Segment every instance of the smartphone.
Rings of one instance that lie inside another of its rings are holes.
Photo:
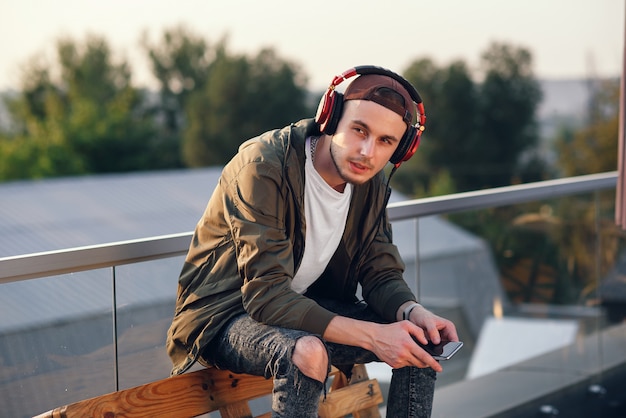
[[[452,356],[458,352],[463,345],[463,342],[457,341],[441,341],[440,343],[435,345],[430,341],[428,345],[424,345],[418,342],[419,345],[427,352],[437,360],[449,360]]]

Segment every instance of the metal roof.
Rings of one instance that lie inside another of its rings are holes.
[[[218,181],[222,168],[214,168],[77,177],[0,183],[0,257],[47,251],[176,233],[192,231]]]
[[[192,231],[201,215],[221,173],[221,167],[208,168],[76,177],[0,183],[0,257],[10,256],[136,239]],[[477,245],[477,238],[446,222],[433,217],[425,217],[419,228],[427,228],[427,241],[419,249],[427,253],[454,252],[455,248],[462,251]],[[408,231],[404,228],[394,228],[394,237],[404,256],[415,256],[415,227]],[[393,192],[389,202],[406,201],[406,196]],[[414,220],[397,222],[403,225],[414,223]]]

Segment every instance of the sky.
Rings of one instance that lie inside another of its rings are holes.
[[[132,67],[134,85],[149,87],[156,85],[140,42],[143,33],[154,43],[160,40],[164,31],[181,25],[212,44],[227,36],[229,52],[255,55],[261,48],[272,47],[281,58],[299,65],[308,78],[310,89],[324,89],[335,75],[357,65],[379,65],[401,73],[416,59],[430,58],[440,67],[462,59],[473,69],[478,69],[480,57],[492,42],[501,42],[528,49],[533,54],[533,67],[536,77],[549,79],[616,76],[622,73],[624,46],[625,0],[619,0],[382,0],[321,0],[313,1],[285,0],[53,0],[0,0],[0,90],[19,88],[21,69],[33,58],[54,62],[55,42],[64,36],[82,43],[89,34],[103,36],[119,59],[126,59]]]

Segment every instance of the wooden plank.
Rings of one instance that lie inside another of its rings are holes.
[[[39,418],[74,417],[107,417],[116,416],[128,418],[152,417],[169,418],[192,417],[216,410],[231,403],[256,398],[272,392],[272,380],[257,376],[235,374],[229,371],[209,368],[153,382],[133,388],[111,393],[64,406],[40,415]]]
[[[365,364],[357,364],[353,366],[350,382],[348,382],[344,374],[342,373],[334,367],[332,369],[330,374],[334,376],[334,379],[330,390],[333,391],[345,386],[351,385],[369,380],[369,378]],[[378,404],[369,406],[364,405],[357,411],[351,411],[353,418],[381,418]]]
[[[247,402],[248,401],[242,401],[226,405],[226,406],[219,408],[220,413],[222,418],[254,418]]]
[[[348,385],[348,382],[346,377],[345,374],[333,366],[330,373],[329,372],[329,377],[332,377],[332,383],[330,389],[330,391],[332,391]]]
[[[253,417],[246,401],[270,394],[273,387],[273,380],[245,374],[236,374],[229,371],[209,368],[153,382],[133,388],[111,393],[63,406],[40,415],[35,418],[120,417],[130,418],[141,417],[169,418],[192,417],[219,410],[223,418],[234,418]],[[346,379],[334,368],[334,377],[342,387],[335,387],[321,400],[319,413],[321,417],[328,418],[341,417],[351,413],[355,417],[381,418],[377,407],[383,400],[381,390],[375,378],[368,381],[365,367],[357,366],[350,384],[345,385]],[[272,413],[266,413],[260,417],[269,418]]]
[[[320,417],[327,418],[335,418],[344,416],[368,408],[375,408],[378,413],[378,405],[383,402],[383,398],[379,384],[375,379],[372,379],[352,384],[328,393],[325,400],[322,395],[318,413]]]
[[[351,383],[355,383],[367,380],[369,380],[369,378],[365,364],[355,364],[352,370],[352,374]],[[380,412],[378,406],[378,405],[361,409],[353,414],[355,418],[381,418]]]
[[[363,381],[369,380],[369,378],[365,364],[357,364],[353,366],[352,371],[352,375],[350,379],[350,383],[357,383]]]

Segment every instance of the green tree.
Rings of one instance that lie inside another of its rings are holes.
[[[538,143],[538,128],[536,118],[536,110],[542,98],[541,88],[532,73],[532,54],[524,48],[516,48],[503,44],[493,43],[482,58],[485,69],[485,78],[480,87],[480,99],[478,103],[479,129],[481,137],[480,149],[475,155],[478,159],[474,160],[475,172],[468,174],[466,187],[479,188],[497,187],[514,183],[524,171],[520,158],[523,153],[533,149]]]
[[[194,92],[203,90],[208,79],[211,66],[215,59],[213,52],[221,47],[212,48],[207,40],[187,29],[179,26],[165,31],[158,43],[151,43],[146,32],[142,35],[141,43],[148,56],[152,71],[158,83],[159,95],[159,101],[153,108],[155,114],[160,125],[159,135],[162,151],[169,155],[174,165],[182,165],[182,153],[181,148],[183,132],[187,126],[185,119],[185,109],[188,105]]]
[[[534,149],[538,141],[535,114],[541,95],[538,83],[532,76],[530,53],[522,48],[515,48],[505,45],[493,44],[483,56],[484,78],[480,84],[473,81],[470,71],[464,62],[458,61],[440,69],[430,59],[420,59],[413,62],[404,73],[405,77],[417,87],[424,101],[427,118],[423,140],[416,156],[406,163],[396,176],[394,185],[411,194],[422,193],[428,195],[438,192],[464,191],[506,185],[528,178],[545,168],[535,159],[522,157]]]
[[[51,82],[49,70],[44,63],[34,57],[23,70],[22,93],[4,98],[11,116],[11,130],[0,133],[0,180],[38,178],[79,173],[84,172],[83,164],[64,139],[58,120],[48,119],[49,115],[57,115],[63,112],[63,105],[58,87]]]
[[[416,190],[427,194],[447,192],[453,192],[458,189],[457,183],[462,183],[471,160],[470,156],[474,151],[474,135],[476,135],[476,119],[474,115],[476,103],[476,88],[465,63],[457,61],[444,68],[437,68],[430,59],[422,59],[411,64],[405,72],[405,77],[417,86],[424,101],[427,119],[420,149],[414,161],[410,160],[407,169],[398,179],[413,177],[419,180]],[[445,184],[438,184],[441,180]]]
[[[216,52],[205,88],[194,93],[186,108],[188,125],[184,133],[183,155],[187,165],[195,167],[216,164],[223,164],[229,160],[243,141],[270,129],[276,128],[310,115],[312,111],[306,107],[306,80],[297,66],[280,58],[273,49],[264,49],[254,57],[230,55],[225,44],[221,44]]]
[[[24,69],[20,95],[7,101],[15,127],[11,132],[3,133],[0,148],[3,168],[0,173],[3,179],[24,178],[135,170],[153,167],[154,159],[150,150],[154,129],[143,107],[143,96],[130,85],[130,71],[126,62],[114,63],[110,49],[104,39],[91,35],[82,46],[69,39],[63,39],[57,42],[57,62],[52,65],[33,60]],[[57,78],[52,78],[54,73],[60,74]]]
[[[573,176],[597,173],[617,170],[617,159],[619,120],[619,80],[604,80],[597,83],[592,90],[589,105],[588,120],[585,126],[578,130],[563,127],[558,135],[555,142],[558,158],[558,165],[564,176]]]

